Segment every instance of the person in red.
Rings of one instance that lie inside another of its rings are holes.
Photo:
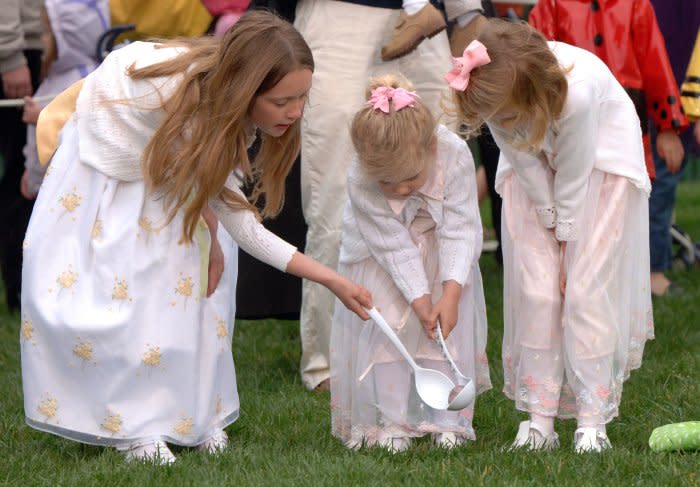
[[[656,145],[658,153],[672,172],[679,170],[684,156],[684,149],[678,134],[687,128],[689,123],[681,108],[679,90],[670,64],[663,37],[658,25],[654,10],[649,0],[539,0],[529,14],[528,22],[551,40],[560,41],[583,48],[595,54],[604,61],[635,103],[642,127],[647,170],[651,179],[655,179],[655,174],[648,128],[648,118],[652,119],[657,129]]]

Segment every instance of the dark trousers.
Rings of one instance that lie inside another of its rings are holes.
[[[22,110],[15,108],[0,108],[0,156],[2,160],[2,176],[0,180],[0,242],[0,270],[6,293],[7,304],[10,310],[19,310],[20,302],[22,258],[22,244],[33,206],[33,202],[25,199],[20,192],[20,182],[24,169],[24,160],[23,149],[26,142],[26,126],[22,121]],[[41,50],[27,50],[25,54],[32,77],[33,90],[38,87],[41,61]],[[0,84],[0,99],[5,99],[5,95]]]

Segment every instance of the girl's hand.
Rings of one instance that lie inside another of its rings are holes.
[[[216,289],[223,273],[225,265],[224,259],[224,255],[217,237],[218,221],[208,204],[203,207],[201,214],[209,230],[211,243],[209,256],[208,273],[207,297],[211,296]]]
[[[216,289],[223,273],[225,265],[224,259],[224,255],[217,237],[212,237],[209,256],[208,274],[207,297],[211,296]]]
[[[684,156],[684,148],[679,136],[672,130],[666,130],[658,133],[656,140],[656,146],[659,156],[664,160],[669,171],[673,174],[677,173],[680,170]]]
[[[436,321],[432,316],[433,307],[431,297],[428,293],[416,299],[411,303],[411,307],[418,317],[423,328],[431,339],[435,338]]]
[[[445,340],[457,324],[458,316],[458,309],[459,299],[461,295],[462,287],[457,281],[450,280],[443,283],[443,295],[433,308],[431,316],[432,320],[439,320],[443,336]]]
[[[35,102],[31,97],[27,96],[28,97],[24,97],[25,102],[23,114],[22,121],[26,124],[36,125],[38,120],[39,115],[41,108]]]
[[[566,249],[567,241],[562,241],[560,247],[561,251],[560,252],[560,262],[559,281],[559,285],[561,294],[565,296],[566,286],[566,268],[565,263]]]
[[[371,293],[363,287],[338,274],[327,284],[328,289],[332,291],[345,306],[359,316],[363,320],[367,320],[370,318],[365,309],[369,309],[373,307]]]

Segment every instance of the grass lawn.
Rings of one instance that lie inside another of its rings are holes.
[[[478,398],[474,422],[478,437],[476,443],[446,453],[422,441],[407,452],[394,456],[379,449],[350,452],[330,435],[329,394],[306,392],[298,376],[299,346],[297,321],[241,321],[236,324],[234,350],[241,401],[241,418],[227,430],[232,440],[230,448],[216,458],[192,450],[174,449],[180,461],[172,468],[125,464],[114,450],[82,445],[30,429],[24,424],[19,356],[19,316],[8,314],[5,304],[0,302],[0,485],[291,485],[308,486],[485,485],[700,485],[700,453],[653,453],[646,444],[653,427],[672,422],[700,419],[700,272],[675,271],[672,276],[686,291],[685,295],[655,300],[656,339],[647,345],[642,369],[635,371],[625,387],[620,417],[609,425],[608,432],[615,449],[596,455],[575,455],[572,448],[574,421],[556,422],[563,448],[553,453],[502,452],[502,448],[513,440],[519,420],[524,419],[500,391],[502,384],[500,344],[502,330],[501,273],[491,255],[484,255],[481,264],[485,282],[490,330],[488,350],[494,388]],[[684,182],[679,190],[677,222],[700,241],[700,182]]]

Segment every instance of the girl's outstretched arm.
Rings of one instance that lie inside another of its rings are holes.
[[[322,284],[335,294],[346,307],[354,312],[364,320],[368,320],[369,316],[365,310],[373,306],[370,292],[363,287],[354,283],[330,268],[311,258],[297,251],[293,255],[286,268],[286,272]]]

